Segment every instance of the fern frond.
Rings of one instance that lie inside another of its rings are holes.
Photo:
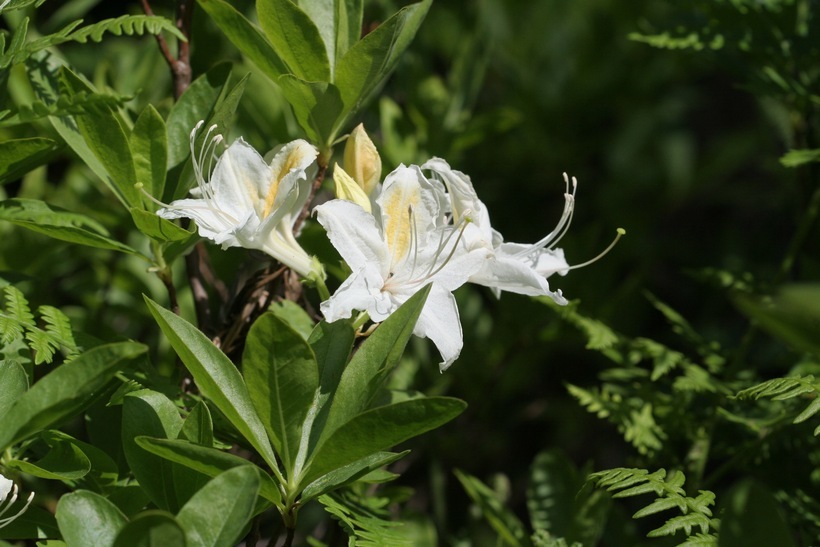
[[[39,306],[38,311],[45,325],[45,331],[51,335],[66,351],[67,358],[79,352],[74,338],[69,318],[60,310],[53,306]]]
[[[699,533],[689,537],[682,543],[677,546],[680,547],[718,547],[718,537],[712,534],[706,533]]]
[[[36,8],[43,4],[47,0],[11,0],[1,11],[6,12],[27,7],[33,4]]]
[[[648,537],[672,535],[681,530],[689,537],[695,529],[700,529],[700,537],[696,541],[707,541],[711,529],[717,529],[718,521],[712,518],[711,506],[715,504],[715,495],[710,491],[700,491],[698,497],[694,498],[686,496],[683,486],[686,477],[682,472],[674,471],[668,475],[664,468],[651,473],[643,469],[617,468],[591,474],[588,480],[613,493],[613,497],[630,497],[653,492],[657,497],[653,503],[635,513],[632,518],[640,518],[676,508],[683,514],[668,519],[664,525],[649,532]],[[696,542],[689,545],[700,545]],[[703,543],[708,546],[714,543]]]
[[[583,547],[583,544],[579,542],[574,542],[571,544],[567,543],[566,539],[562,538],[554,538],[545,530],[538,530],[530,537],[533,547]]]
[[[51,362],[55,353],[59,348],[59,343],[49,333],[36,328],[27,330],[25,337],[30,347],[35,353],[34,364],[41,364],[45,362]]]
[[[117,18],[107,19],[91,25],[76,30],[83,20],[73,22],[55,33],[24,43],[27,32],[28,18],[24,19],[14,35],[8,49],[0,58],[0,69],[13,64],[19,64],[36,52],[70,41],[82,43],[86,43],[89,39],[95,42],[100,42],[105,34],[112,34],[118,36],[124,34],[128,36],[150,34],[157,35],[164,31],[172,34],[182,41],[186,40],[184,36],[170,20],[160,16],[138,15],[124,15]]]
[[[664,32],[659,34],[649,35],[633,32],[628,35],[628,39],[646,44],[656,48],[674,50],[688,49],[699,51],[706,49],[717,50],[722,48],[725,43],[723,36],[718,34],[708,40],[698,32],[693,31],[683,35],[673,36],[668,32]]]
[[[738,399],[759,399],[763,397],[767,397],[773,400],[787,400],[803,396],[808,396],[813,398],[807,407],[794,418],[793,424],[801,423],[820,412],[820,386],[813,375],[772,379],[752,387],[743,390],[734,395]],[[814,431],[815,436],[820,435],[820,424]]]
[[[324,507],[340,524],[349,536],[351,540],[350,545],[370,547],[389,545],[412,547],[412,541],[407,535],[402,523],[385,520],[386,512],[377,511],[361,503],[352,496],[338,493],[333,493],[321,496],[317,499]]]
[[[25,327],[35,327],[35,319],[27,300],[21,291],[12,285],[7,285],[4,290],[5,294],[5,302],[6,314],[18,322]]]
[[[24,334],[24,328],[18,321],[0,314],[0,341],[7,346],[14,342],[22,339]]]
[[[39,101],[35,101],[27,105],[21,105],[14,115],[0,121],[0,126],[8,126],[31,122],[49,116],[61,116],[81,114],[90,108],[103,107],[117,108],[129,101],[134,97],[81,91],[75,94],[69,94],[60,95],[55,103],[49,104]]]

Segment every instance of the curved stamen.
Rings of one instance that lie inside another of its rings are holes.
[[[9,524],[25,512],[28,508],[32,501],[34,496],[34,492],[31,492],[29,495],[23,508],[14,515],[1,519],[0,520],[0,527],[3,527]],[[12,487],[12,497],[7,500],[3,500],[8,503],[0,512],[0,517],[8,511],[16,500],[18,495],[18,488],[16,484]]]
[[[208,211],[222,217],[226,221],[231,224],[238,225],[240,222],[228,213],[216,207],[208,206],[187,205],[185,206],[176,206],[172,204],[167,204],[157,199],[151,195],[144,189],[144,185],[140,182],[135,184],[134,187],[140,191],[144,196],[152,202],[166,209],[183,211],[190,210],[201,210]]]
[[[515,256],[520,258],[525,257],[544,248],[551,249],[562,239],[569,229],[574,213],[574,200],[577,187],[577,179],[572,176],[572,192],[569,191],[569,187],[570,179],[565,172],[563,175],[566,187],[565,196],[565,205],[556,227],[539,241],[520,251]]]
[[[472,220],[470,217],[471,210],[467,209],[463,213],[462,217],[449,233],[446,239],[440,241],[436,252],[431,261],[430,269],[421,277],[417,279],[408,281],[407,284],[418,284],[428,280],[443,270],[455,254],[464,232],[467,226]],[[437,264],[440,256],[456,232],[458,235],[450,251],[444,260],[439,264]]]
[[[622,236],[624,236],[626,232],[623,228],[618,228],[616,231],[617,233],[615,238],[609,245],[606,249],[600,253],[595,257],[585,262],[571,266],[567,269],[569,270],[581,268],[589,265],[595,262],[600,259],[611,251],[618,242]]]

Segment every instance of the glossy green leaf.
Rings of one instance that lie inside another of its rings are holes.
[[[103,496],[84,490],[79,490],[62,496],[57,504],[56,517],[63,539],[69,547],[76,546],[111,545],[119,532],[127,523],[126,517],[116,506]]]
[[[302,9],[315,24],[325,46],[331,74],[334,73],[336,60],[342,57],[349,47],[359,39],[361,34],[362,8],[362,0],[295,0],[296,4]]]
[[[315,326],[314,321],[301,305],[289,300],[284,300],[281,302],[274,303],[269,306],[268,311],[282,320],[298,333],[306,340],[309,338]]]
[[[287,68],[279,58],[272,46],[259,28],[248,20],[239,12],[228,3],[222,0],[199,0],[199,4],[211,17],[220,29],[238,50],[270,78],[275,81],[279,76],[288,72]]]
[[[52,157],[58,148],[57,143],[50,139],[38,137],[13,139],[0,142],[0,185],[13,181],[30,171],[48,162]]]
[[[324,474],[391,447],[406,440],[436,428],[451,420],[463,412],[467,404],[459,399],[444,397],[430,397],[415,399],[380,407],[361,413],[334,431],[327,440],[318,446],[313,460],[309,462],[303,483],[308,484]]]
[[[133,220],[137,228],[144,234],[159,242],[178,242],[185,241],[191,238],[195,233],[184,229],[173,222],[158,216],[156,213],[136,208],[130,208],[130,212]]]
[[[288,472],[292,476],[302,436],[302,425],[309,410],[319,383],[317,364],[311,348],[299,334],[273,313],[266,313],[259,317],[252,326],[247,338],[242,361],[243,374],[248,388],[251,400]]]
[[[14,360],[0,360],[0,416],[5,416],[8,411],[15,402],[18,399],[23,395],[28,388],[28,377],[24,369],[20,363]]]
[[[190,135],[193,128],[199,121],[208,119],[211,115],[219,98],[223,93],[231,71],[230,64],[222,63],[214,66],[207,72],[193,81],[172,108],[166,121],[168,144],[168,152],[167,165],[169,169],[183,162],[190,154]]]
[[[235,545],[240,538],[245,527],[253,515],[255,503],[260,486],[260,480],[254,465],[247,465],[231,469],[220,474],[211,480],[189,500],[176,516],[185,531],[188,547],[215,547]]]
[[[318,144],[323,151],[330,149],[345,120],[345,108],[339,88],[334,84],[326,82],[310,82],[293,75],[285,75],[277,80],[285,96],[292,107],[297,120],[312,141]]]
[[[402,355],[431,288],[427,286],[405,302],[387,320],[380,324],[358,350],[343,371],[332,400],[322,437],[325,438],[336,429],[367,408],[371,403]]]
[[[225,416],[259,453],[269,466],[276,467],[276,460],[263,424],[257,414],[243,379],[234,365],[201,331],[180,317],[145,297],[150,311],[175,350],[192,375],[202,395],[210,399]]]
[[[129,137],[129,144],[133,158],[136,177],[134,181],[142,183],[146,192],[150,195],[161,198],[164,189],[167,166],[168,147],[166,127],[163,119],[152,105],[148,105],[140,114],[136,121]]]
[[[135,438],[142,435],[163,438],[175,439],[181,430],[183,422],[174,403],[161,393],[145,389],[130,393],[124,398],[123,405],[122,436],[123,447],[129,466],[145,492],[158,507],[175,512],[206,482],[207,478],[187,468],[176,464],[146,451],[136,444]]]
[[[340,379],[348,361],[355,337],[354,330],[348,321],[337,321],[333,323],[322,321],[315,327],[308,340],[316,358],[319,368],[319,386],[313,404],[315,409],[310,427],[308,453],[310,453],[318,442],[326,423],[330,408],[329,403],[337,390]]]
[[[119,371],[130,366],[129,361],[147,351],[146,346],[132,342],[122,342],[98,346],[87,351],[68,363],[64,363],[38,381],[15,402],[0,423],[0,450],[73,416],[89,405],[102,387]]]
[[[411,451],[407,450],[400,453],[382,452],[377,452],[345,466],[327,473],[305,487],[300,498],[303,503],[309,500],[351,483],[382,467],[390,464],[402,458]]]
[[[39,461],[11,460],[7,463],[8,467],[15,468],[28,474],[45,479],[71,481],[81,479],[91,471],[91,462],[84,452],[75,444],[63,437],[45,434],[41,436],[51,449]]]
[[[78,213],[74,213],[38,200],[17,198],[0,201],[0,219],[59,240],[103,249],[120,251],[138,256],[142,256],[139,252],[124,244],[109,237],[104,227],[89,217]]]
[[[186,418],[184,422],[180,433],[180,437],[197,444],[207,447],[213,446],[213,421],[209,410],[206,404],[200,400],[193,408]]]
[[[117,536],[112,547],[187,547],[184,531],[173,515],[160,511],[147,511],[140,514],[123,527]]]
[[[290,0],[257,0],[256,5],[260,26],[279,57],[287,67],[289,72],[306,81],[328,82],[332,80],[331,70],[325,46],[318,29],[309,16]]]
[[[335,82],[339,88],[346,108],[354,112],[385,79],[395,67],[400,57],[409,45],[429,10],[432,0],[424,1],[404,7],[384,22],[379,27],[352,46],[341,59],[337,66]]]
[[[73,117],[79,131],[91,151],[104,168],[110,180],[111,186],[124,202],[132,206],[141,206],[141,196],[134,186],[137,179],[134,162],[124,124],[117,113],[109,106],[102,104],[88,106],[82,114]],[[95,90],[68,69],[62,68],[60,76],[63,92],[73,94]]]
[[[211,477],[215,477],[224,471],[240,466],[248,465],[249,461],[229,453],[213,448],[204,447],[187,441],[139,437],[135,440],[139,446],[152,453],[174,462],[184,465]],[[264,471],[258,469],[261,481],[260,495],[278,506],[282,505],[281,493],[275,481]]]

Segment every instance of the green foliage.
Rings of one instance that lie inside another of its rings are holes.
[[[736,397],[740,399],[759,399],[763,397],[768,397],[778,401],[787,400],[808,395],[811,399],[809,405],[793,419],[794,424],[802,423],[820,411],[820,386],[811,374],[805,377],[785,378],[776,378],[737,392]],[[815,436],[820,435],[820,425],[814,431]]]
[[[384,505],[384,500],[377,498],[362,498],[354,495],[350,492],[322,495],[318,501],[324,506],[325,510],[337,520],[350,538],[350,545],[366,547],[374,547],[382,545],[409,546],[413,545],[413,541],[401,524],[389,520],[389,513]]]
[[[6,348],[24,341],[32,353],[31,359],[36,365],[52,362],[57,351],[60,351],[66,360],[74,358],[80,350],[75,341],[70,321],[63,312],[52,306],[40,306],[37,310],[44,328],[38,326],[29,304],[22,292],[12,285],[8,285],[3,289],[5,305],[0,311],[0,339]],[[18,354],[5,356],[8,358],[20,358],[27,359],[27,356]]]
[[[595,485],[613,493],[613,498],[625,498],[653,492],[657,497],[654,502],[635,513],[632,518],[641,518],[671,509],[677,508],[683,515],[670,518],[661,526],[649,532],[647,537],[656,537],[673,535],[682,530],[688,538],[695,531],[700,530],[700,536],[696,538],[697,542],[715,540],[717,536],[711,533],[719,529],[719,520],[712,518],[711,507],[715,502],[715,494],[707,490],[701,490],[696,498],[687,497],[683,486],[686,477],[679,471],[674,471],[668,475],[664,468],[652,473],[642,469],[617,468],[590,474],[589,478]]]

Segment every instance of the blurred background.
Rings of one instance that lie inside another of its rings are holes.
[[[674,2],[658,0],[535,0],[435,0],[420,33],[390,80],[360,117],[381,152],[386,173],[397,165],[439,156],[470,176],[494,223],[509,242],[535,242],[554,228],[563,206],[563,171],[579,179],[573,224],[561,243],[570,264],[585,262],[607,246],[620,226],[628,232],[615,249],[594,264],[549,280],[585,314],[628,336],[651,338],[675,347],[679,342],[646,295],[653,295],[679,312],[705,338],[727,348],[738,346],[749,324],[726,296],[726,287],[739,283],[762,288],[777,280],[817,278],[817,237],[809,237],[795,269],[778,279],[780,265],[812,188],[812,182],[777,161],[790,147],[810,147],[814,107],[762,90],[741,49],[668,51],[629,38],[632,33],[654,34],[679,22]],[[545,449],[560,450],[576,465],[600,469],[635,464],[636,452],[609,423],[588,412],[567,391],[567,385],[593,386],[609,361],[599,353],[586,349],[587,338],[546,303],[512,294],[497,298],[478,287],[458,291],[465,343],[461,358],[444,375],[438,373],[435,348],[418,339],[394,380],[396,386],[459,397],[469,402],[469,410],[454,422],[414,443],[412,455],[401,463],[410,512],[434,516],[440,538],[481,544],[481,529],[469,511],[470,502],[451,472],[460,468],[507,491],[510,508],[523,515],[525,482],[534,456]],[[26,272],[32,299],[71,308],[78,328],[136,337],[156,336],[152,322],[135,316],[145,285],[161,300],[165,291],[153,278],[131,279],[127,268],[112,271],[96,250],[72,248],[17,230],[20,239],[2,241],[2,270]],[[196,11],[192,44],[194,78],[221,61],[234,62],[233,78],[252,75],[231,132],[263,150],[299,136],[299,129],[274,85],[238,54],[201,9]],[[73,64],[99,86],[135,97],[125,108],[137,113],[148,102],[167,114],[170,77],[153,39],[109,38],[101,44],[65,44],[61,49]],[[83,179],[86,169],[67,155],[56,171],[32,173],[5,192],[33,198],[43,194],[47,182],[65,181],[64,205],[102,217],[110,197]],[[141,11],[140,2],[47,2],[38,12],[40,30],[52,32],[87,9],[86,22]],[[107,303],[74,301],[71,285],[59,280],[113,287]],[[783,347],[767,342],[749,352],[749,365],[765,370],[783,356]],[[365,28],[371,28],[407,2],[377,0],[366,3]],[[47,261],[14,250],[33,243],[55,247]],[[239,252],[212,250],[213,260],[228,273]],[[321,233],[307,230],[307,245],[326,253]],[[171,15],[173,2],[153,0],[156,13]],[[243,0],[232,3],[251,16],[254,2]]]

